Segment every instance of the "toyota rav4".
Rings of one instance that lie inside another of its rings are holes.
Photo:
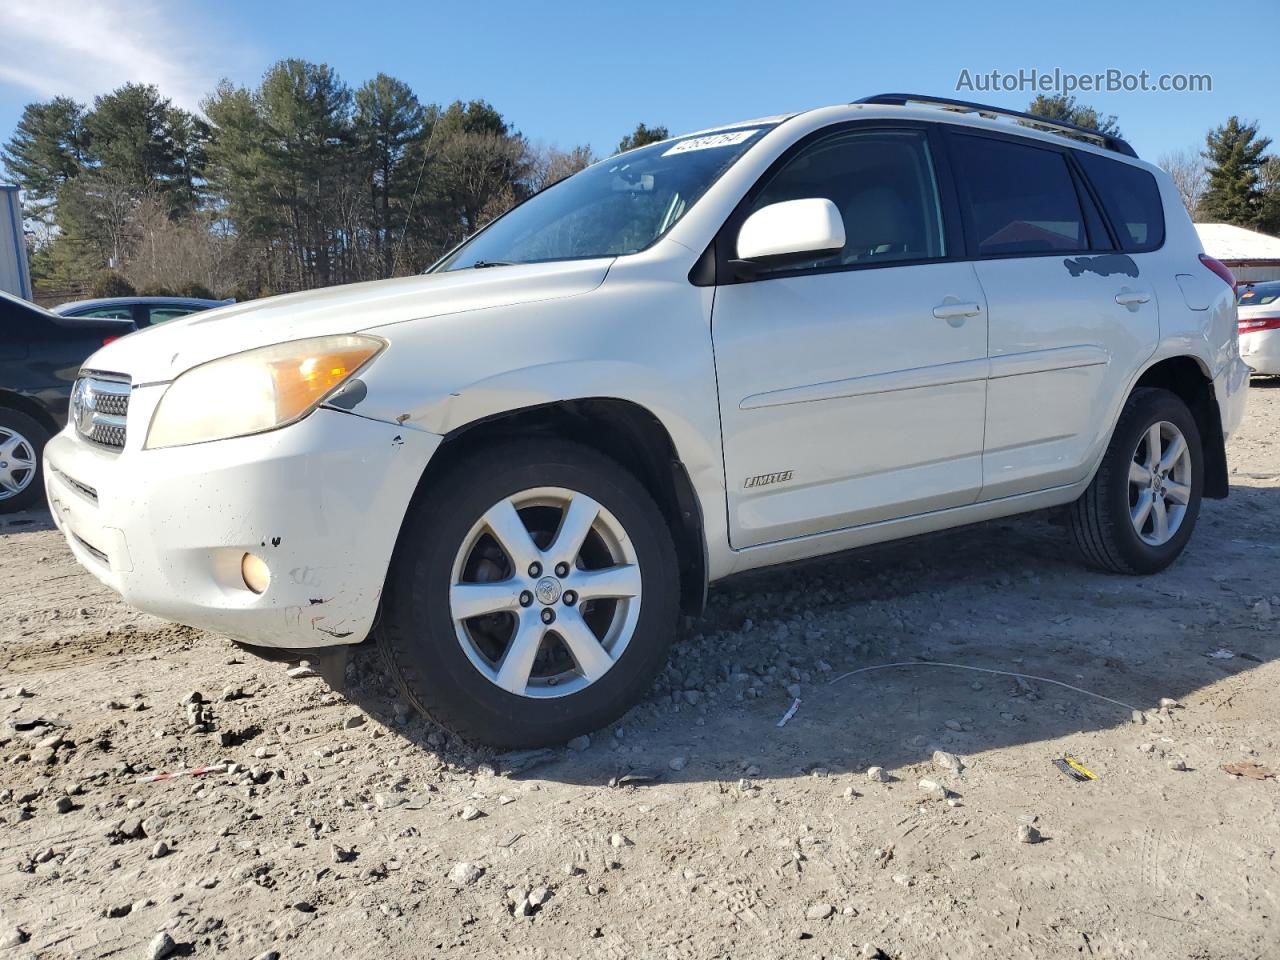
[[[348,647],[373,635],[406,698],[460,735],[503,747],[555,743],[613,721],[641,697],[663,665],[681,612],[700,611],[708,583],[740,571],[1033,510],[1063,508],[1070,535],[1089,564],[1121,574],[1153,574],[1175,561],[1192,535],[1203,498],[1228,495],[1225,439],[1242,418],[1249,372],[1240,359],[1232,275],[1204,252],[1171,179],[1114,136],[977,104],[898,94],[675,137],[606,159],[526,200],[417,276],[293,294],[201,313],[129,336],[98,351],[80,372],[68,426],[46,446],[44,477],[54,516],[79,562],[137,607],[286,659],[313,658],[334,677]]]

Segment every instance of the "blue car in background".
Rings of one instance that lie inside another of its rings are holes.
[[[52,309],[59,316],[130,320],[138,330],[192,313],[227,305],[235,302],[234,298],[223,300],[177,297],[123,297],[117,298],[93,299],[67,302]]]

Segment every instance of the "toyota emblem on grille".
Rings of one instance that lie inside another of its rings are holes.
[[[81,435],[92,436],[97,403],[97,397],[90,382],[85,379],[79,379],[72,393],[70,411],[71,417]]]

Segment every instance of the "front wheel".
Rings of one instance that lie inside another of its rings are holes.
[[[41,456],[49,435],[43,426],[25,413],[0,406],[0,513],[14,512],[31,506],[43,497]]]
[[[435,479],[407,516],[387,584],[384,625],[377,639],[399,687],[421,711],[467,739],[502,747],[554,745],[613,721],[639,700],[665,662],[678,617],[678,564],[665,518],[645,489],[620,465],[588,448],[550,439],[542,442],[517,441],[468,456]]]
[[[1089,564],[1107,571],[1128,574],[1150,574],[1165,569],[1183,552],[1196,523],[1201,503],[1204,461],[1200,434],[1194,418],[1182,399],[1164,389],[1143,388],[1135,390],[1126,403],[1098,471],[1085,493],[1070,507],[1070,529],[1078,549]]]

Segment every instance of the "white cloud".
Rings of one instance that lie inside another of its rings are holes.
[[[153,83],[178,106],[194,110],[228,69],[225,50],[211,35],[207,24],[192,23],[191,10],[184,4],[146,0],[91,0],[87,2],[63,2],[59,0],[7,0],[0,12],[0,84],[12,85],[41,98],[65,94],[85,103],[127,82]]]

